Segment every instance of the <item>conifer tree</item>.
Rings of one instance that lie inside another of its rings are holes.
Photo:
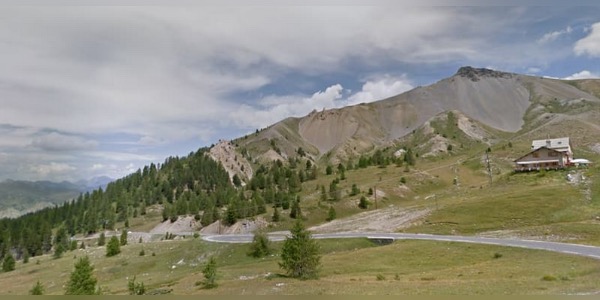
[[[106,233],[102,232],[99,237],[98,242],[98,246],[104,246],[106,242],[105,238],[106,240],[105,234]]]
[[[294,201],[291,207],[290,213],[290,217],[294,219],[301,219],[302,217],[301,209],[299,203],[299,201],[295,200],[297,201]]]
[[[128,240],[126,239],[128,239],[128,235],[127,230],[123,229],[120,237],[120,245],[123,245],[121,246],[127,245]]]
[[[216,260],[214,257],[210,257],[209,261],[208,262],[203,269],[202,272],[205,278],[203,282],[204,288],[210,289],[213,288],[217,287],[218,285],[216,281],[217,271],[217,265]]]
[[[109,257],[114,256],[120,253],[120,243],[119,239],[115,236],[112,236],[107,245],[106,250],[106,256]]]
[[[274,209],[272,217],[272,221],[275,222],[279,222],[280,220],[280,215],[277,207],[274,207]]]
[[[44,286],[40,283],[39,279],[29,292],[30,295],[43,295],[44,291]]]
[[[330,206],[329,210],[328,211],[328,216],[326,220],[329,221],[331,221],[335,219],[336,217],[336,212],[333,206]]]
[[[93,272],[94,268],[90,262],[89,257],[86,256],[79,259],[79,261],[75,264],[74,269],[66,286],[65,295],[93,295],[98,293],[96,287],[97,279],[93,276]]]
[[[292,277],[305,279],[317,277],[320,265],[320,251],[319,246],[312,237],[310,232],[306,230],[302,222],[298,219],[291,230],[291,236],[286,238],[284,242],[281,254],[281,261],[278,265],[286,271],[288,275]]]
[[[2,265],[2,270],[5,272],[9,272],[15,270],[15,260],[11,253],[10,252],[5,255]]]

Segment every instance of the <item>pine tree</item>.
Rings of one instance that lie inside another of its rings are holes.
[[[302,217],[301,209],[299,203],[299,201],[295,200],[297,201],[294,201],[291,207],[290,214],[289,214],[291,218],[296,219],[301,219]]]
[[[61,258],[64,252],[66,251],[62,243],[56,246],[55,249],[53,256],[56,259]]]
[[[66,286],[65,295],[92,295],[97,294],[96,287],[97,279],[93,276],[93,272],[94,268],[90,262],[89,257],[86,256],[79,259],[79,261],[75,264],[74,269]]]
[[[303,279],[314,278],[318,277],[318,273],[320,265],[320,251],[319,246],[312,237],[310,232],[306,230],[302,222],[298,220],[296,222],[291,230],[291,236],[286,238],[283,245],[281,255],[281,261],[278,265],[287,272],[289,276]]]
[[[39,279],[34,286],[29,292],[30,295],[43,295],[44,291],[44,286],[40,283]]]
[[[115,236],[112,236],[107,245],[106,250],[106,256],[109,257],[114,256],[120,253],[120,243],[119,239]]]
[[[328,213],[327,221],[331,221],[335,219],[336,217],[336,212],[333,206],[330,206]]]
[[[124,229],[123,228],[120,238],[120,245],[123,245],[121,246],[127,245],[128,239],[127,241],[128,236],[127,236],[128,234],[126,230]]]
[[[105,245],[106,241],[105,233],[103,232],[102,232],[99,237],[98,242],[98,246],[102,246]]]
[[[203,269],[202,272],[205,278],[203,282],[204,288],[209,289],[217,287],[218,285],[216,281],[217,271],[217,265],[215,257],[211,257],[208,262]]]
[[[358,206],[358,207],[362,209],[366,209],[368,208],[368,204],[369,204],[367,201],[365,196],[362,196],[360,199]]]
[[[279,222],[280,220],[280,215],[277,207],[275,207],[273,212],[272,219],[273,222]]]
[[[9,272],[15,270],[15,260],[11,253],[10,252],[5,255],[2,265],[2,270],[5,272]]]

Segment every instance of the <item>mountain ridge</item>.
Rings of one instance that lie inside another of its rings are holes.
[[[589,108],[600,105],[600,79],[564,80],[505,72],[484,68],[460,67],[453,75],[426,86],[420,86],[401,94],[377,101],[332,109],[314,110],[302,117],[291,117],[271,125],[256,133],[235,140],[236,144],[251,152],[251,157],[266,157],[267,151],[279,149],[279,156],[284,159],[294,155],[298,148],[305,150],[314,160],[343,161],[381,147],[386,147],[413,133],[437,115],[452,111],[458,112],[467,118],[500,133],[516,135],[524,130],[530,130],[533,123],[545,124],[549,120],[547,116],[571,109],[565,107],[581,103]]]

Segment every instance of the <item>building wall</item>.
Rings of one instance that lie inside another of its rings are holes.
[[[566,154],[562,153],[545,148],[541,148],[536,150],[521,158],[515,162],[515,168],[519,169],[524,168],[561,168],[565,166],[566,158]],[[518,162],[523,163],[532,162],[528,164],[517,164]],[[558,160],[558,162],[550,162],[552,160]],[[541,161],[547,161],[549,162],[540,162]]]

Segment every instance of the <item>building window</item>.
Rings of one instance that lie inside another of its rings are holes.
[[[539,158],[539,153],[538,152],[534,152],[533,154],[532,152],[532,156],[535,158]]]

